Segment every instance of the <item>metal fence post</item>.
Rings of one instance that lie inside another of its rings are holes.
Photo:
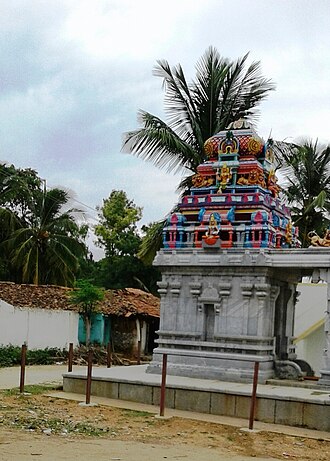
[[[92,366],[93,354],[92,350],[89,350],[88,355],[87,377],[86,384],[86,405],[90,404],[91,393],[92,373]]]
[[[68,372],[72,372],[73,362],[73,343],[69,343],[69,347],[68,360]]]
[[[26,359],[27,345],[25,344],[23,344],[21,348],[21,361],[20,380],[20,393],[23,393],[24,391],[25,379],[25,375]]]
[[[107,344],[107,368],[110,368],[112,364],[112,352],[111,343],[110,340]]]
[[[160,416],[162,417],[164,416],[165,404],[166,383],[167,363],[167,354],[163,354],[162,369],[161,391],[160,394]]]
[[[253,428],[254,419],[255,415],[256,399],[257,386],[258,382],[259,362],[255,362],[254,367],[254,371],[253,384],[250,409],[249,425],[249,429],[252,430]]]

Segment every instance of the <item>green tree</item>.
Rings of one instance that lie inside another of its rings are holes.
[[[287,145],[285,149],[282,148],[280,155],[281,155],[283,164],[281,171],[285,179],[283,186],[283,191],[287,199],[292,211],[292,218],[295,225],[299,226],[299,233],[302,244],[306,248],[310,243],[308,236],[309,232],[314,230],[321,235],[330,224],[329,216],[330,208],[330,146],[323,148],[317,142],[307,141]]]
[[[165,109],[168,119],[168,123],[145,111],[139,111],[139,120],[142,127],[124,134],[123,150],[136,155],[170,172],[185,169],[191,173],[180,182],[178,189],[184,193],[191,185],[191,178],[196,172],[197,166],[205,160],[203,149],[205,141],[211,136],[224,129],[232,122],[242,117],[255,121],[257,114],[257,107],[274,87],[272,82],[261,75],[260,62],[254,62],[247,66],[248,54],[234,62],[221,56],[215,48],[210,47],[197,63],[195,79],[189,84],[180,65],[171,68],[166,60],[158,61],[154,71],[154,75],[162,78],[165,91]],[[154,238],[145,240],[140,252],[142,258],[153,259],[163,224],[161,221],[153,232]]]
[[[137,222],[142,218],[142,209],[134,204],[134,202],[128,199],[126,193],[122,191],[113,190],[108,198],[103,201],[103,207],[98,207],[100,224],[95,226],[95,233],[97,237],[97,241],[98,245],[104,248],[107,256],[110,257],[116,256],[135,255],[140,244],[140,238],[137,232]]]
[[[103,290],[93,285],[89,282],[85,280],[81,280],[77,282],[77,288],[69,293],[69,303],[79,306],[79,312],[83,318],[85,324],[86,332],[86,345],[90,345],[91,321],[93,313],[97,312],[99,307],[99,303],[103,300],[105,295]]]
[[[4,207],[0,208],[0,222],[4,222],[10,230],[9,236],[2,242],[1,246],[6,254],[12,270],[15,274],[15,281],[26,283],[45,284],[56,284],[66,286],[73,286],[78,268],[78,258],[86,254],[86,248],[83,242],[84,229],[80,229],[73,216],[76,210],[72,209],[62,212],[63,206],[67,205],[69,197],[65,191],[56,188],[48,191],[40,190],[33,193],[33,206],[22,217],[9,208]]]
[[[12,211],[12,214],[8,213],[0,215],[0,243],[8,239],[16,224],[16,218],[19,218],[21,222],[26,222],[31,215],[31,208],[34,204],[34,194],[41,189],[42,181],[38,176],[36,171],[31,169],[21,169],[17,168],[13,165],[9,165],[4,163],[0,163],[0,206]],[[0,278],[3,280],[10,280],[13,275],[10,270],[10,261],[3,247],[0,253]]]
[[[142,208],[136,206],[132,200],[129,200],[125,192],[114,190],[107,199],[103,200],[103,206],[99,209],[99,219],[100,223],[95,228],[95,233],[98,239],[98,245],[104,248],[106,257],[95,263],[90,263],[89,266],[92,271],[92,282],[103,286],[108,289],[116,289],[128,287],[140,288],[146,291],[156,292],[156,282],[159,277],[158,271],[150,265],[144,264],[137,256],[141,242],[141,238],[137,226],[137,222],[142,218]]]
[[[30,168],[24,169],[17,168],[13,165],[9,165],[2,163],[0,166],[0,206],[5,207],[13,212],[22,221],[28,221],[31,217],[33,207],[34,209],[35,198],[42,190],[42,186],[43,182],[36,171]]]

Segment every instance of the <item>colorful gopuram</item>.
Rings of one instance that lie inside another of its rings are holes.
[[[197,174],[193,176],[189,195],[185,195],[177,207],[177,211],[170,216],[163,231],[163,248],[280,248],[299,247],[298,230],[292,224],[289,208],[285,205],[279,196],[280,190],[275,173],[274,158],[271,143],[263,141],[246,121],[242,119],[233,123],[225,130],[213,136],[205,142],[204,148],[206,160],[197,168]]]

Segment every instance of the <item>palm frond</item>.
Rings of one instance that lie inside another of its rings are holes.
[[[62,189],[54,188],[47,191],[42,194],[40,208],[41,225],[46,225],[50,221],[56,217],[60,212],[62,207],[67,203],[68,199],[68,193]]]
[[[218,116],[219,104],[221,100],[221,95],[223,86],[230,64],[228,60],[221,57],[215,48],[210,47],[198,62],[196,66],[196,79],[193,83],[192,93],[194,93],[198,112],[197,120],[200,127],[201,138],[198,142],[202,145],[211,136],[218,131]]]
[[[177,171],[185,167],[193,170],[199,162],[199,157],[191,146],[183,141],[169,126],[160,119],[144,111],[140,111],[140,120],[144,127],[138,130],[126,133],[124,139],[123,150],[130,152],[147,161],[151,161],[155,165],[161,168],[166,168],[167,172]]]
[[[165,90],[165,110],[168,114],[169,126],[180,136],[186,136],[189,132],[189,137],[192,144],[193,144],[193,129],[195,124],[196,112],[195,103],[191,93],[181,66],[182,65],[174,66],[172,70],[167,61],[163,60],[159,60],[153,71],[153,75],[163,78],[163,86]]]
[[[191,175],[183,177],[177,187],[176,191],[180,193],[182,198],[192,186],[192,179],[194,175],[194,174]]]
[[[300,232],[300,238],[305,246],[309,246],[308,232],[314,230],[318,232],[322,232],[323,228],[329,224],[328,214],[330,209],[330,148],[323,149],[318,146],[318,141],[314,142],[310,140],[305,140],[300,143],[291,143],[283,149],[283,145],[279,150],[279,158],[283,165],[280,170],[285,179],[285,187],[284,191],[292,209],[292,216],[295,224],[299,226]]]
[[[146,264],[151,264],[157,252],[161,246],[162,242],[162,233],[167,219],[154,223],[148,231],[145,237],[143,237],[140,248],[138,253],[138,257]]]
[[[232,64],[228,72],[223,86],[222,99],[219,109],[219,124],[218,129],[219,131],[226,128],[230,122],[237,120],[243,116],[253,122],[255,121],[258,115],[257,105],[266,98],[269,92],[275,89],[275,87],[271,80],[262,77],[261,70],[261,66],[260,62],[254,62],[250,65],[245,73],[245,64],[249,54],[247,54]]]

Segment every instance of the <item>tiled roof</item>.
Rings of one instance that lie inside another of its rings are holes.
[[[151,294],[135,288],[125,288],[127,289],[115,290],[107,290],[104,301],[102,303],[102,310],[107,313],[122,316],[120,315],[128,316],[133,314],[148,315],[154,317],[160,317],[160,300]]]
[[[78,307],[69,303],[68,293],[73,289],[58,286],[48,285],[39,285],[17,284],[10,282],[0,282],[0,299],[16,307],[25,307],[57,310],[59,309],[77,311]],[[118,290],[106,290],[104,301],[99,303],[99,311],[108,314],[123,316],[137,315],[159,317],[160,313],[160,303],[159,299],[151,294],[138,289],[129,288]]]

